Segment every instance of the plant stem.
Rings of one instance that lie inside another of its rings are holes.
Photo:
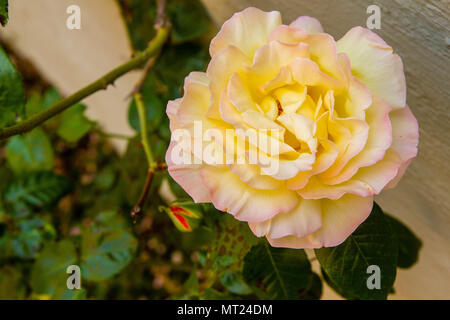
[[[131,213],[131,217],[133,218],[133,222],[136,223],[143,210],[149,191],[150,191],[155,172],[158,171],[163,171],[167,168],[165,163],[163,163],[155,162],[153,166],[148,168],[146,180],[143,191],[142,192],[136,205],[132,208]]]
[[[147,176],[144,188],[141,194],[137,204],[133,207],[131,212],[131,216],[133,219],[133,223],[136,223],[138,218],[142,211],[145,203],[145,201],[150,190],[152,182],[154,175],[154,170],[153,168],[149,168],[147,174]]]
[[[135,224],[143,210],[145,202],[151,187],[155,171],[165,170],[167,165],[155,162],[151,148],[148,140],[147,119],[146,111],[141,92],[142,87],[158,56],[161,50],[156,50],[150,60],[147,61],[144,71],[141,77],[134,88],[131,94],[135,100],[138,112],[140,124],[141,143],[142,143],[146,156],[148,164],[147,178],[142,192],[137,204],[132,208],[131,215]],[[157,14],[155,22],[155,28],[158,32],[162,28],[170,29],[170,22],[166,14],[166,4],[165,0],[157,0]]]
[[[152,169],[155,165],[152,151],[148,140],[147,127],[147,118],[145,106],[143,102],[142,96],[139,92],[134,94],[134,97],[139,115],[140,127],[141,142],[143,146],[146,156],[149,168]]]
[[[99,79],[69,96],[59,101],[45,110],[35,115],[28,119],[13,126],[4,129],[0,131],[0,140],[8,138],[12,136],[28,132],[41,124],[89,96],[98,91],[106,89],[109,84],[112,84],[119,78],[130,71],[139,67],[159,51],[169,36],[170,27],[165,25],[158,28],[156,35],[150,43],[146,50],[137,54],[134,58],[114,69]]]

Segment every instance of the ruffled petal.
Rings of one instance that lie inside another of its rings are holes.
[[[306,30],[288,26],[286,25],[279,25],[273,30],[269,36],[269,41],[279,41],[286,44],[297,44],[299,43],[303,40],[307,38],[308,34]]]
[[[227,168],[223,168],[208,166],[204,166],[201,171],[201,177],[208,190],[211,201],[217,209],[223,211],[231,213],[236,219],[249,222],[257,222],[264,221],[271,218],[281,212],[288,212],[297,206],[299,199],[298,195],[294,192],[286,189],[272,190],[258,190],[250,187],[231,171]]]
[[[312,200],[302,199],[297,207],[289,213],[281,213],[272,218],[270,229],[267,234],[270,238],[275,239],[291,235],[301,238],[318,230],[322,225],[321,201],[317,200]]]
[[[358,172],[352,179],[364,182],[371,186],[375,193],[375,194],[379,194],[389,182],[395,178],[397,174],[402,163],[401,159],[397,153],[393,150],[389,149],[382,160],[371,166],[361,168]]]
[[[247,110],[258,110],[247,85],[242,78],[238,73],[233,73],[230,78],[227,87],[227,93],[230,100],[233,105],[238,111],[243,112]]]
[[[344,81],[345,77],[344,73],[338,61],[337,54],[337,50],[336,43],[333,37],[328,34],[322,33],[318,33],[314,34],[311,34],[303,41],[309,45],[309,52],[312,60],[317,63],[322,71],[336,79],[340,81]]]
[[[193,72],[185,79],[184,90],[185,94],[179,104],[177,112],[177,119],[179,127],[192,127],[195,121],[202,121],[209,107],[210,100],[209,79],[205,73]]]
[[[407,105],[404,109],[392,111],[389,115],[392,126],[393,141],[392,142],[392,149],[396,151],[399,155],[403,162],[413,158],[417,155],[417,149],[419,138],[419,132],[418,123],[416,119]]]
[[[339,150],[339,155],[333,165],[319,176],[325,180],[329,178],[337,176],[345,166],[351,159],[362,151],[366,144],[369,132],[369,125],[363,120],[347,118],[348,119],[342,119],[330,120],[328,124],[330,135],[333,136],[335,144],[336,144]]]
[[[172,131],[179,126],[178,125],[176,118],[176,114],[178,110],[180,103],[182,100],[182,98],[180,98],[173,100],[169,101],[166,109],[166,113],[170,121],[170,130]]]
[[[360,27],[354,27],[337,42],[337,51],[346,53],[350,60],[353,74],[364,84],[368,87],[373,94],[378,96],[383,99],[395,109],[402,108],[406,106],[406,85],[402,62],[400,57],[394,53],[391,47],[377,35],[370,30]]]
[[[258,158],[256,164],[262,169],[264,173],[278,180],[285,180],[290,179],[294,177],[301,171],[306,171],[311,170],[313,165],[315,161],[315,155],[307,153],[300,153],[296,152],[292,155],[288,155],[291,157],[296,157],[293,159],[284,159],[281,157],[272,157],[263,152],[258,152]]]
[[[289,65],[294,80],[301,84],[311,86],[321,86],[328,89],[332,89],[338,91],[343,90],[343,84],[337,80],[324,73],[320,70],[318,65],[309,59],[297,58]]]
[[[308,182],[310,177],[317,174],[321,173],[329,168],[333,164],[336,159],[338,155],[338,149],[335,144],[328,140],[319,140],[319,143],[322,149],[319,153],[313,166],[312,170],[308,171],[301,171],[294,177],[288,180],[286,184],[287,187],[292,190],[298,190],[304,188]]]
[[[402,177],[412,160],[417,154],[418,150],[417,149],[419,138],[419,130],[417,121],[407,105],[405,108],[391,112],[390,117],[393,129],[393,138],[392,149],[397,152],[403,162],[400,167],[396,176],[384,189],[389,189],[395,187]]]
[[[311,248],[332,247],[341,244],[369,215],[372,209],[373,201],[373,197],[359,197],[351,195],[347,195],[338,200],[321,200],[322,216],[322,227],[317,231],[304,237],[299,238],[294,236],[289,236],[281,238],[275,239],[267,237],[270,244],[275,247],[302,248]]]
[[[207,71],[208,78],[210,79],[211,105],[207,113],[208,116],[216,119],[220,119],[219,105],[222,92],[227,86],[231,76],[236,73],[244,70],[245,66],[251,65],[251,59],[246,56],[235,46],[228,46],[217,54],[213,56],[208,66]]]
[[[169,146],[168,151],[167,149],[165,160],[168,166],[168,171],[170,175],[192,198],[196,203],[211,202],[208,190],[203,182],[200,175],[201,169],[205,166],[202,164],[177,164],[173,161],[173,157],[172,153],[175,146],[178,142],[172,141]]]
[[[391,107],[380,98],[374,97],[374,102],[366,112],[366,121],[369,126],[369,131],[366,145],[362,151],[350,160],[340,172],[337,176],[326,178],[322,177],[322,180],[328,184],[337,184],[346,181],[355,175],[359,168],[373,165],[384,158],[386,150],[392,145],[392,131],[391,122],[389,118],[389,112],[391,111]]]
[[[272,41],[257,50],[255,54],[252,67],[250,68],[250,72],[254,79],[255,86],[258,87],[273,78],[279,73],[281,68],[291,63],[296,58],[309,58],[309,47],[306,43],[292,44],[288,44],[277,41]]]
[[[344,52],[338,55],[338,60],[343,70],[346,75],[348,86],[347,84],[348,95],[344,105],[345,111],[347,117],[352,117],[364,120],[365,113],[363,112],[367,109],[372,105],[372,94],[368,88],[354,77],[351,71],[350,61]]]
[[[224,24],[219,32],[212,40],[210,46],[210,55],[212,57],[220,51],[228,46],[232,45],[237,47],[249,57],[253,57],[253,55],[258,48],[267,43],[270,34],[276,27],[282,23],[279,11],[265,12],[257,8],[251,7],[240,12],[236,13],[228,20]]]
[[[263,175],[260,167],[250,164],[232,164],[228,166],[232,172],[238,176],[244,182],[251,187],[256,189],[265,190],[273,190],[280,189],[284,188],[284,182],[273,178],[267,175]]]
[[[315,18],[307,16],[301,16],[296,19],[296,20],[292,22],[289,26],[295,28],[300,28],[307,31],[307,32],[311,34],[318,33],[323,33],[324,31],[320,22]]]
[[[366,197],[371,196],[376,193],[375,189],[365,181],[354,179],[349,180],[340,184],[334,185],[328,185],[323,183],[317,176],[312,176],[304,188],[297,191],[299,195],[306,199],[328,199],[337,200],[343,197],[344,195],[349,194],[357,195],[361,197]]]

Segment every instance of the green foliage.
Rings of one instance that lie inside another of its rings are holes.
[[[242,270],[244,258],[250,250],[253,245],[257,244],[259,240],[253,234],[246,223],[241,223],[229,214],[224,214],[210,206],[208,211],[214,228],[215,238],[208,253],[208,261],[214,271],[220,274],[229,271],[238,271]]]
[[[28,118],[42,111],[43,111],[42,105],[43,106],[41,94],[37,92],[33,92],[28,99],[25,105],[25,114],[27,118]]]
[[[66,285],[68,274],[67,276],[66,270],[68,266],[76,264],[77,258],[75,245],[70,240],[64,240],[60,242],[49,243],[45,246],[32,268],[31,279],[31,286],[35,294],[42,295],[48,295],[54,299],[68,299],[73,298],[73,296],[76,291],[69,290]]]
[[[236,297],[228,294],[226,293],[224,293],[212,288],[207,288],[201,297],[201,300],[236,300]]]
[[[254,292],[244,280],[241,272],[226,271],[221,277],[220,280],[223,286],[227,289],[232,293],[239,295],[248,295]]]
[[[0,300],[8,300],[15,299],[19,298],[20,299],[24,298],[26,293],[26,289],[22,275],[20,269],[11,266],[7,266],[0,269]]]
[[[94,126],[94,122],[90,121],[84,114],[85,109],[86,111],[86,106],[82,104],[78,104],[71,107],[65,111],[61,115],[60,124],[57,132],[59,136],[68,142],[76,142],[89,132]]]
[[[209,31],[210,27],[210,20],[206,11],[199,0],[192,0],[188,1],[184,0],[175,0],[169,2],[168,9],[168,14],[173,27],[172,32],[172,41],[175,43],[180,43],[194,40],[200,37]]]
[[[333,287],[337,289],[340,294],[349,299],[386,299],[392,288],[395,279],[398,251],[398,243],[389,223],[381,209],[375,202],[372,211],[370,215],[365,222],[360,225],[341,245],[331,248],[323,248],[315,251],[320,264]],[[381,281],[381,289],[371,290],[367,287],[367,278],[371,275],[367,273],[367,268],[371,265],[378,265],[382,272]]]
[[[48,239],[52,238],[54,232],[53,227],[42,219],[37,217],[32,218],[18,221],[17,223],[18,229],[18,233],[14,236],[10,237],[10,244],[14,253],[14,256],[19,258],[26,259],[32,259],[36,257],[39,250],[46,237]]]
[[[61,97],[58,91],[54,88],[49,88],[44,94],[41,107],[39,111],[45,110],[46,109],[57,102],[61,99]]]
[[[57,133],[61,138],[70,143],[76,142],[88,133],[95,125],[95,123],[87,118],[84,113],[87,108],[84,104],[79,103],[66,110],[56,117],[49,120],[47,123],[49,125],[53,124],[57,129]],[[43,96],[37,92],[33,92],[28,99],[25,108],[25,113],[27,118],[43,111],[58,101],[61,97],[57,91],[53,88],[47,90]]]
[[[4,50],[0,47],[0,129],[10,125],[14,124],[17,118],[22,116],[25,103],[25,95],[22,83],[22,78],[8,57]],[[0,21],[8,16],[2,15],[2,6],[5,10],[5,4],[3,0],[0,4]]]
[[[203,7],[199,0],[173,0],[167,2],[167,9],[170,20],[172,24],[172,31],[171,38],[174,43],[181,43],[195,40],[209,32],[211,26],[211,22],[206,11]],[[128,27],[130,36],[134,46],[138,50],[143,50],[155,34],[154,27],[156,12],[156,1],[138,0],[120,0],[124,11],[124,17]]]
[[[54,238],[54,230],[52,225],[39,218],[30,218],[28,219],[21,219],[14,222],[14,226],[16,229],[6,231],[0,239],[0,259],[17,258],[25,260],[28,260],[36,258],[38,253],[41,248],[44,241]]]
[[[69,189],[69,184],[66,178],[55,174],[52,172],[44,171],[24,175],[14,180],[7,189],[4,195],[4,201],[7,206],[8,204],[17,209],[30,208],[44,208],[53,204],[63,196],[66,194]]]
[[[303,298],[313,282],[311,267],[310,263],[304,251],[291,249],[271,247],[268,243],[263,243],[253,247],[245,259],[244,270],[244,279],[251,284],[258,296],[263,299],[299,299]]]
[[[385,214],[386,219],[389,221],[393,234],[397,237],[398,241],[398,253],[397,266],[401,268],[409,268],[418,261],[419,252],[422,246],[421,240],[405,225],[395,218],[389,215]]]
[[[114,275],[124,268],[131,260],[135,253],[137,245],[136,239],[128,232],[118,228],[107,228],[94,226],[84,231],[82,236],[81,257],[81,268],[83,277],[89,280],[98,281],[106,279]]]
[[[6,26],[7,23],[9,18],[8,9],[8,0],[0,0],[0,23],[3,27]]]
[[[35,171],[50,170],[54,167],[54,154],[51,142],[46,133],[40,128],[36,128],[25,135],[12,137],[8,142],[6,149],[6,157],[10,166],[16,174],[21,174]]]

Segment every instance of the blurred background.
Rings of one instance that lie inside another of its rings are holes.
[[[145,159],[137,138],[133,138],[140,129],[135,106],[127,98],[140,74],[137,70],[126,75],[106,91],[94,94],[70,114],[63,114],[26,139],[16,140],[8,153],[4,144],[0,145],[0,191],[6,195],[0,208],[15,213],[12,217],[0,209],[0,298],[94,298],[161,299],[177,297],[184,292],[183,285],[200,258],[196,253],[209,236],[206,231],[198,236],[176,232],[169,218],[159,213],[157,207],[174,194],[183,194],[164,173],[155,178],[165,180],[162,190],[152,190],[147,213],[137,226],[132,226],[128,213],[137,200],[145,180]],[[279,10],[286,24],[303,14],[318,18],[326,31],[338,39],[354,25],[366,26],[368,5],[375,4],[381,8],[381,29],[375,31],[403,58],[408,88],[407,102],[419,121],[420,133],[419,154],[396,189],[387,191],[376,200],[386,211],[399,218],[419,236],[424,244],[418,263],[412,269],[399,270],[392,299],[450,299],[450,173],[448,162],[450,158],[449,79],[449,47],[450,43],[449,2],[440,0],[418,1],[322,0],[318,1],[288,0],[202,0],[171,0],[168,9],[173,26],[171,41],[145,83],[143,93],[156,156],[162,160],[169,140],[168,121],[165,115],[165,101],[179,97],[184,77],[192,70],[203,70],[208,62],[208,44],[220,25],[235,12],[252,5],[267,11]],[[77,90],[130,58],[135,50],[143,50],[154,34],[153,28],[155,7],[152,0],[15,0],[10,2],[10,23],[0,31],[0,40],[23,76],[28,100],[26,112],[32,113]],[[74,259],[79,247],[87,272],[83,277],[89,280],[77,294],[58,287],[54,273]],[[53,192],[39,203],[30,204],[24,193],[43,180],[52,182],[47,188]],[[81,30],[70,30],[66,27],[67,7],[74,4],[81,8]],[[50,170],[59,175],[43,177],[36,173],[36,168]],[[325,288],[323,298],[339,298],[329,288]],[[76,119],[77,129],[73,130],[65,119]],[[24,154],[23,146],[36,149]],[[30,172],[26,179],[20,177],[22,172]],[[53,239],[61,240],[55,246]]]

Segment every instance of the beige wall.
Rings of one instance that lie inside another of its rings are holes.
[[[399,272],[396,284],[396,294],[391,297],[405,299],[450,298],[450,199],[449,184],[450,172],[448,162],[450,158],[449,85],[449,39],[450,35],[448,1],[392,0],[377,1],[373,0],[262,0],[257,1],[241,0],[203,0],[219,25],[233,13],[251,5],[267,10],[280,10],[286,23],[301,15],[311,15],[320,19],[325,29],[337,39],[353,26],[364,25],[367,18],[366,9],[369,4],[378,4],[382,10],[381,30],[377,31],[395,50],[404,59],[408,88],[408,103],[419,121],[421,135],[418,154],[398,187],[385,193],[377,199],[384,209],[397,216],[417,233],[425,243],[418,264],[410,270]],[[114,0],[13,0],[11,4],[11,20],[6,30],[0,30],[0,37],[10,42],[15,48],[32,61],[48,80],[66,94],[78,89],[130,57],[131,50],[123,24],[119,23],[119,12]],[[133,85],[137,75],[131,74],[119,80],[115,88],[96,94],[85,101],[89,106],[89,115],[100,122],[107,131],[125,134],[132,132],[128,126],[126,114],[128,102],[124,100]],[[69,4],[78,4],[82,9],[82,30],[70,31],[65,27],[66,9]],[[336,297],[328,288],[325,293],[326,298]],[[118,147],[124,148],[119,142]]]
[[[450,119],[449,115],[450,87],[450,50],[449,0],[314,0],[202,0],[219,26],[234,13],[251,5],[267,11],[276,10],[282,12],[284,23],[288,23],[301,15],[308,15],[318,18],[326,31],[338,39],[352,27],[358,25],[365,26],[368,15],[366,11],[368,5],[377,4],[381,9],[381,29],[375,31],[402,57],[405,67],[408,89],[407,102],[418,119],[420,128],[419,154],[410,167],[401,183],[395,189],[387,191],[376,199],[385,210],[398,217],[415,231],[424,242],[419,264],[408,270],[400,270],[395,286],[397,293],[391,298],[410,299],[450,299]],[[331,298],[335,296],[327,290],[325,296]]]

